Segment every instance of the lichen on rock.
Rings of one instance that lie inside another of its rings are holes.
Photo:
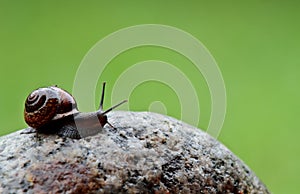
[[[110,122],[117,128],[104,127],[101,133],[80,140],[66,139],[53,135],[20,134],[20,131],[11,134],[0,138],[0,193],[242,193],[270,193],[264,185],[247,166],[223,145],[216,140],[200,130],[175,119],[155,113],[115,111],[108,115]]]

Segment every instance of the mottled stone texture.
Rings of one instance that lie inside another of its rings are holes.
[[[6,136],[0,137],[0,193],[269,193],[265,186],[261,183],[254,173],[223,145],[200,130],[172,118],[153,113],[143,112],[120,112],[111,112],[108,116],[110,121],[117,129],[107,126],[98,135],[78,140],[60,138],[54,135],[50,136],[31,134],[20,134],[21,130]]]

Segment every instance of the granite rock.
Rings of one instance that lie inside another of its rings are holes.
[[[172,118],[160,114],[145,112],[129,112],[117,111],[108,114],[109,120],[117,129],[107,126],[97,135],[78,140],[63,138],[53,135],[20,134],[21,130],[0,138],[0,193],[241,193],[270,193],[264,185],[247,166],[223,145],[203,131]]]

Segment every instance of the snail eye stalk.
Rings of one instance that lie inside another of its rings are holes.
[[[105,88],[106,82],[103,82],[102,92],[100,102],[99,108],[97,112],[99,112],[103,115],[104,115],[111,111],[117,107],[127,102],[129,100],[124,100],[117,104],[113,106],[107,110],[103,112],[102,113],[103,109],[104,97],[105,92]]]
[[[105,88],[106,82],[103,82],[102,92],[101,97],[99,108],[100,112],[101,111],[103,110],[104,96],[105,92]]]

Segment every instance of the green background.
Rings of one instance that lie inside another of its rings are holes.
[[[269,1],[263,0],[246,3],[239,1],[126,1],[63,1],[0,1],[0,117],[0,136],[27,126],[23,120],[23,109],[25,97],[34,89],[43,86],[57,84],[71,92],[76,71],[83,57],[96,42],[113,32],[122,28],[140,24],[165,24],[181,29],[193,35],[205,45],[217,61],[225,82],[227,94],[227,112],[224,126],[218,139],[243,160],[254,171],[273,193],[298,193],[300,167],[299,140],[300,92],[299,88],[300,78],[300,62],[299,58],[300,48],[300,5],[295,1]],[[194,74],[189,61],[179,54],[163,48],[149,46],[130,50],[117,57],[108,65],[99,81],[106,80],[108,84],[107,93],[108,99],[112,90],[111,86],[122,70],[137,62],[145,60],[163,60],[175,65],[188,75],[199,92],[199,99],[201,107],[201,121],[199,127],[206,129],[210,114],[210,96],[206,83],[199,74]],[[135,110],[148,110],[149,103],[155,100],[165,101],[169,116],[179,117],[180,109],[175,104],[180,103],[174,92],[168,86],[155,82],[147,82],[135,89],[130,98],[130,109]],[[107,101],[105,107],[111,106]],[[97,95],[96,106],[99,95]]]

